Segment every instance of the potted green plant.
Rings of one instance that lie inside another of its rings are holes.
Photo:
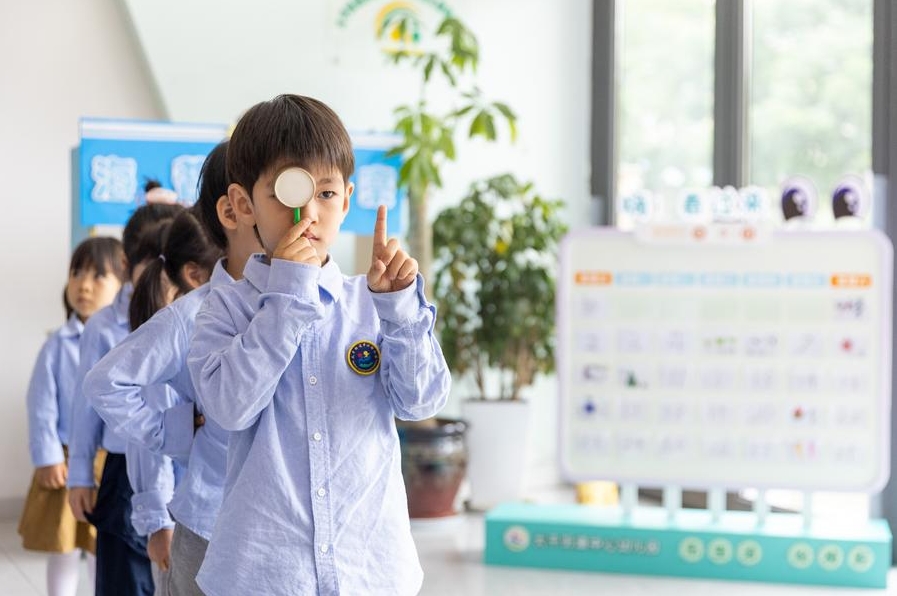
[[[479,59],[479,45],[475,36],[458,18],[449,17],[439,24],[433,40],[433,50],[423,51],[418,47],[388,50],[387,55],[394,64],[413,68],[420,74],[421,83],[416,101],[395,108],[395,130],[401,141],[388,155],[401,155],[403,162],[399,175],[399,186],[407,191],[409,213],[408,250],[419,262],[420,271],[429,284],[432,277],[432,230],[428,213],[428,203],[434,190],[442,186],[442,167],[457,158],[455,140],[457,135],[494,141],[498,138],[497,123],[505,122],[512,142],[516,137],[516,116],[506,104],[486,100],[473,79]],[[467,424],[462,420],[435,418],[419,423],[398,423],[402,452],[402,466],[411,517],[439,517],[453,514],[455,497],[466,472],[467,453],[464,435]],[[405,40],[405,32],[415,29],[407,16],[395,29],[378,31],[380,39],[389,34]],[[431,99],[431,85],[438,77],[446,82],[439,97]]]
[[[524,479],[526,438],[529,414],[526,402],[521,399],[521,390],[532,383],[538,373],[551,373],[554,368],[555,330],[555,276],[558,246],[567,229],[561,217],[562,201],[542,198],[529,183],[522,183],[509,173],[474,183],[461,202],[440,212],[433,225],[435,273],[432,286],[439,314],[437,327],[445,357],[454,374],[472,376],[479,395],[464,402],[464,417],[470,424],[467,435],[469,453],[468,474],[471,489],[470,502],[474,508],[486,508],[496,503],[521,497]]]

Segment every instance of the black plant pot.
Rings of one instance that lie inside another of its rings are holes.
[[[458,490],[466,472],[468,455],[464,437],[468,423],[459,419],[436,418],[433,426],[408,425],[398,422],[398,429],[402,459],[402,469],[410,518],[434,518],[455,515],[454,503]]]

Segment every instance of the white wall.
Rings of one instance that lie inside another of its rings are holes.
[[[261,0],[257,2],[96,0],[5,2],[0,27],[0,115],[3,119],[0,153],[6,208],[0,241],[5,292],[0,292],[0,310],[7,339],[0,347],[4,373],[0,378],[0,454],[5,472],[0,487],[0,516],[14,514],[30,480],[24,396],[33,361],[47,331],[62,323],[61,295],[69,251],[70,207],[70,150],[77,142],[77,119],[82,116],[161,118],[188,121],[233,122],[249,105],[285,91],[314,95],[332,105],[352,130],[387,129],[394,105],[416,100],[417,78],[384,65],[368,23],[378,0],[359,10],[348,30],[335,27],[335,16],[346,0]],[[462,143],[458,162],[447,169],[446,188],[436,199],[434,207],[456,200],[475,177],[509,170],[534,181],[543,194],[567,199],[570,223],[588,221],[588,133],[591,19],[589,2],[536,0],[456,0],[447,4],[473,28],[481,43],[480,85],[489,96],[506,101],[519,115],[520,138],[516,146]],[[554,382],[545,379],[529,392],[535,403],[537,437],[532,445],[534,478],[554,479],[556,399]],[[460,382],[446,414],[457,414],[459,399],[470,389]],[[149,67],[142,63],[141,44]]]
[[[339,113],[350,130],[389,130],[395,105],[415,102],[420,84],[415,76],[387,64],[374,38],[374,16],[386,0],[370,0],[352,16],[346,28],[336,27],[336,16],[348,0],[260,0],[251,4],[213,0],[154,0],[125,0],[170,116],[174,119],[234,122],[249,105],[287,91],[319,97]],[[445,189],[433,199],[432,211],[459,198],[473,179],[509,170],[534,181],[539,192],[568,200],[568,221],[577,226],[589,221],[589,120],[591,48],[591,3],[579,0],[447,0],[447,4],[476,34],[481,44],[478,83],[488,97],[505,101],[518,113],[520,136],[517,144],[460,143],[457,163],[446,168]],[[556,480],[556,384],[543,378],[529,393],[536,406],[531,472],[533,485]],[[458,414],[460,398],[470,394],[470,386],[459,382],[446,414]],[[438,19],[423,1],[415,3],[423,16]]]
[[[61,294],[66,280],[69,253],[71,191],[70,150],[78,143],[78,118],[84,116],[159,118],[164,116],[123,8],[114,0],[36,0],[32,2],[3,2],[0,21],[0,166],[4,209],[0,247],[3,290],[0,294],[0,315],[6,340],[0,343],[0,455],[3,473],[0,483],[0,517],[17,516],[33,470],[28,456],[25,394],[34,360],[47,332],[65,322]]]

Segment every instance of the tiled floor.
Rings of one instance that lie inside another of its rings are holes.
[[[731,596],[810,595],[836,596],[850,594],[874,595],[881,594],[897,594],[897,572],[892,571],[888,591],[833,589],[814,587],[791,587],[775,585],[654,578],[594,573],[550,571],[514,568],[488,567],[482,563],[483,535],[483,521],[481,515],[467,514],[454,519],[436,522],[415,522],[413,530],[426,576],[421,596],[528,596],[532,595],[577,596],[596,594],[670,596]],[[0,596],[32,596],[44,594],[44,557],[21,550],[14,521],[0,521]],[[85,567],[78,596],[89,596]]]
[[[27,596],[46,595],[46,582],[45,578],[46,564],[46,558],[39,553],[32,553],[21,549],[21,540],[16,531],[17,521],[3,520],[0,523],[0,596]],[[86,563],[82,561],[82,570],[78,596],[88,596],[94,593],[89,587]]]

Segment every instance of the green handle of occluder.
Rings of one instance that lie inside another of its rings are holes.
[[[299,222],[301,218],[300,212],[300,208],[295,208],[294,213],[294,225],[299,223]]]

